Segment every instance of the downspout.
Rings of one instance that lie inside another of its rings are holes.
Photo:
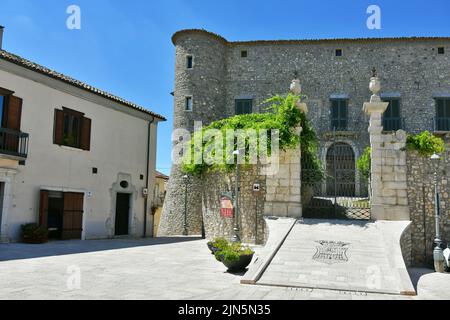
[[[149,168],[150,154],[151,134],[151,127],[155,120],[153,116],[149,122],[148,129],[147,142],[147,144],[146,175],[146,182],[145,186],[148,190],[149,187],[149,178],[150,172]],[[146,238],[147,232],[147,214],[148,198],[150,194],[150,190],[149,189],[147,194],[144,199],[144,227],[143,238]]]

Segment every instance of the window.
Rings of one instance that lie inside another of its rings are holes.
[[[192,97],[186,97],[185,100],[185,110],[188,111],[192,111],[193,109],[193,102]]]
[[[346,99],[335,99],[331,100],[331,128],[332,130],[341,131],[345,131],[347,130],[348,118],[348,100]]]
[[[241,58],[247,58],[248,56],[248,51],[246,50],[242,50],[241,53]]]
[[[90,150],[91,121],[91,120],[85,117],[83,113],[63,107],[63,110],[55,110],[54,139],[54,143],[58,145],[62,145],[77,148],[84,150]]]
[[[336,49],[335,54],[338,58],[339,57],[343,55],[343,50],[341,49]]]
[[[400,99],[396,98],[386,98],[382,100],[389,103],[388,107],[383,115],[383,127],[385,131],[396,131],[402,129],[401,121],[400,108]]]
[[[186,68],[188,69],[192,69],[193,67],[193,56],[189,55],[188,57],[187,55],[186,62]]]
[[[235,100],[235,113],[236,115],[247,114],[251,114],[253,110],[252,109],[253,100],[249,99],[239,99]]]
[[[438,47],[438,54],[444,54],[445,52],[445,51],[444,47]]]
[[[450,98],[440,98],[436,99],[436,130],[439,131],[450,131]]]

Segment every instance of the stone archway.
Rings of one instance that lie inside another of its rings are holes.
[[[361,181],[359,171],[357,170],[356,161],[360,156],[359,150],[354,142],[350,140],[344,139],[338,139],[335,141],[330,141],[326,142],[321,150],[320,158],[325,172],[328,172],[327,163],[327,156],[330,149],[333,145],[338,144],[346,145],[351,149],[347,149],[348,151],[352,150],[354,161],[352,164],[353,165],[354,179],[355,180],[354,185],[354,196],[358,197],[362,195],[361,188]],[[327,181],[324,181],[322,185],[322,193],[325,194],[327,193]]]

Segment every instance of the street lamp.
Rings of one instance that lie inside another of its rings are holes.
[[[433,164],[434,170],[435,197],[435,229],[436,235],[434,240],[436,247],[434,248],[433,255],[435,271],[442,273],[444,272],[444,258],[443,251],[441,247],[442,241],[440,235],[440,206],[439,187],[439,183],[438,170],[439,166],[440,156],[435,153],[431,156],[431,160]]]
[[[187,202],[188,184],[189,179],[188,175],[184,175],[183,178],[183,180],[185,184],[185,192],[184,211],[184,226],[183,224],[184,229],[183,234],[184,236],[188,236],[187,219]]]
[[[235,210],[234,219],[234,232],[233,236],[231,240],[235,243],[240,241],[239,232],[239,204],[238,200],[239,196],[239,181],[240,177],[239,166],[239,156],[240,152],[241,151],[237,150],[232,153],[236,156],[236,178],[235,189],[234,206]]]

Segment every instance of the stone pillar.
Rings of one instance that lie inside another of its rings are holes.
[[[278,171],[272,174],[268,173],[266,177],[266,200],[264,208],[264,212],[266,216],[274,216],[298,218],[302,218],[301,191],[301,149],[299,145],[296,149],[283,151],[280,154]],[[291,84],[290,91],[297,95],[301,95],[301,87],[299,79],[294,79]],[[308,109],[306,104],[299,101],[297,106],[302,112],[307,113]],[[298,127],[295,132],[300,136],[302,128]]]
[[[378,94],[381,88],[379,80],[374,71],[374,75],[371,79],[370,88],[373,94],[369,102],[365,103],[363,109],[370,117],[369,133],[372,152],[371,161],[371,209],[372,219],[377,220],[409,220],[409,211],[407,199],[406,164],[406,133],[401,130],[393,134],[383,134],[382,117],[388,106],[388,103],[382,102]]]

